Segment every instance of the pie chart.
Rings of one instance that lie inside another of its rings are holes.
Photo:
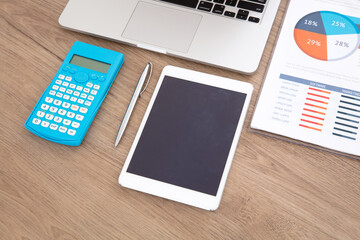
[[[294,36],[296,44],[304,53],[313,58],[324,61],[332,61],[344,59],[354,53],[359,48],[360,40],[360,26],[356,25],[350,18],[339,13],[327,11],[318,11],[309,14],[300,19],[297,23],[294,30]]]

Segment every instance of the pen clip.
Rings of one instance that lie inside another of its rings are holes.
[[[146,89],[148,85],[152,74],[153,65],[150,61],[147,65],[149,65],[149,69],[146,73],[147,76],[148,74],[148,78],[146,83],[144,87],[141,91],[139,95],[139,97],[141,97],[143,93]]]

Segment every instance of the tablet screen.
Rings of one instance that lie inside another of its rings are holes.
[[[246,94],[167,76],[165,76],[139,140],[127,170],[127,172],[181,187],[216,196],[235,133],[246,98]]]

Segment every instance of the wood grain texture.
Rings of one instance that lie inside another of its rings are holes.
[[[360,239],[360,161],[258,135],[247,130],[286,6],[286,0],[282,3],[259,69],[254,75],[248,76],[156,53],[62,29],[58,23],[58,18],[66,4],[67,0],[0,0],[0,218],[0,239],[346,239]],[[168,64],[253,83],[255,90],[254,94],[219,209],[213,213],[178,203],[120,187],[117,179],[163,67]],[[124,53],[126,60],[86,136],[80,147],[70,147],[48,142],[28,132],[24,127],[24,123],[39,98],[53,77],[75,40],[83,41]],[[120,145],[115,150],[113,145],[118,128],[143,67],[151,59],[155,67],[153,76],[147,90],[139,100]]]

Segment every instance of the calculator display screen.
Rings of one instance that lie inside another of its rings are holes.
[[[73,55],[72,60],[71,58],[70,64],[71,64],[86,68],[96,71],[104,73],[107,73],[111,65],[106,63],[91,59],[77,55]]]

